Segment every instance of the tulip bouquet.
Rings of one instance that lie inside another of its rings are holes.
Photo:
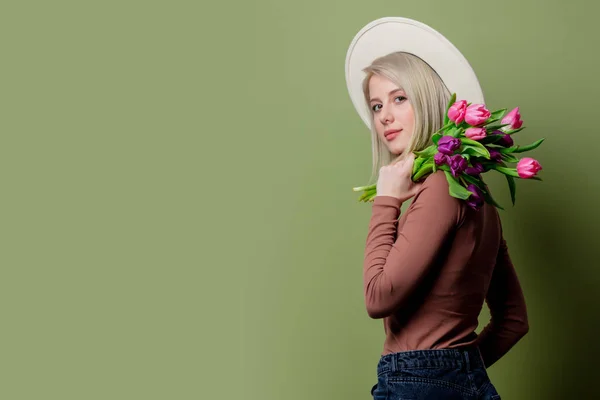
[[[507,108],[491,112],[482,104],[471,104],[464,100],[456,101],[455,93],[449,101],[442,128],[432,135],[433,144],[421,151],[415,152],[412,180],[418,182],[437,170],[443,170],[449,183],[449,192],[451,196],[464,200],[472,209],[479,210],[485,201],[503,210],[491,195],[481,176],[485,172],[493,170],[503,174],[507,180],[513,205],[515,204],[516,194],[515,178],[541,180],[537,175],[542,168],[538,161],[529,157],[519,158],[515,155],[537,148],[544,140],[543,138],[531,144],[523,146],[515,145],[512,135],[524,129],[518,107],[506,114]],[[373,201],[376,195],[376,184],[367,186],[355,187],[352,191],[364,191],[358,201]],[[509,167],[506,163],[516,163],[516,167]]]

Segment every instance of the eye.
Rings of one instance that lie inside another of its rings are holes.
[[[377,111],[379,110],[376,108],[382,106],[379,104],[375,104],[377,105],[372,106],[372,111],[376,112]]]
[[[398,96],[394,98],[396,99],[394,100],[401,99],[401,100],[397,102],[402,102],[407,99],[405,98],[407,97],[402,96]]]

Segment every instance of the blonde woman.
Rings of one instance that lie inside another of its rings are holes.
[[[377,369],[377,384],[370,390],[374,399],[501,399],[486,370],[501,358],[528,332],[529,326],[524,296],[507,248],[497,210],[487,203],[477,211],[448,194],[448,183],[442,170],[432,174],[419,183],[412,182],[413,151],[421,150],[431,144],[431,135],[442,126],[445,110],[452,93],[472,103],[483,103],[483,94],[473,70],[458,50],[438,32],[419,22],[403,18],[384,18],[370,23],[357,34],[350,47],[346,61],[346,77],[352,101],[372,134],[373,175],[377,175],[377,195],[372,203],[372,212],[367,234],[363,272],[366,309],[371,318],[382,319],[386,336]],[[479,335],[475,331],[484,302],[488,303],[492,318]],[[401,206],[410,200],[410,204],[403,213]]]

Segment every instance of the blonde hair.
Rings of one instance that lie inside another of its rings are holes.
[[[433,133],[442,127],[445,112],[451,94],[439,76],[426,62],[414,55],[402,52],[394,52],[376,59],[371,65],[362,70],[367,74],[363,82],[363,91],[366,101],[369,105],[369,82],[371,77],[376,74],[386,78],[393,82],[403,89],[413,109],[415,120],[414,131],[406,150],[398,157],[391,153],[377,134],[373,117],[373,112],[371,112],[371,137],[373,162],[371,180],[378,176],[379,170],[382,166],[396,162],[412,152],[422,150],[431,144],[431,138]]]

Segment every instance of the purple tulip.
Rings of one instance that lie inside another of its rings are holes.
[[[511,136],[511,135],[498,131],[496,131],[496,133],[501,134],[503,137],[495,143],[505,147],[510,147],[514,145],[514,142]]]
[[[464,171],[468,166],[468,164],[466,160],[462,155],[458,154],[457,154],[453,156],[449,156],[448,161],[449,167],[450,165],[451,172],[454,177],[456,177],[464,172]]]
[[[482,164],[476,161],[472,161],[472,166],[465,169],[465,173],[472,176],[477,176],[485,171],[485,169]]]
[[[446,135],[441,137],[438,141],[438,151],[442,153],[447,155],[451,155],[460,147],[461,143],[460,139],[453,137],[449,135]]]
[[[501,162],[502,160],[502,154],[497,150],[490,148],[488,148],[490,155],[490,159],[493,161],[497,162]]]
[[[473,184],[469,184],[467,187],[467,191],[468,190],[472,193],[466,201],[468,206],[476,210],[480,209],[484,202],[484,197],[483,193],[479,188],[479,187]]]
[[[434,155],[434,161],[436,165],[438,165],[447,164],[449,156],[443,153],[439,152]]]

